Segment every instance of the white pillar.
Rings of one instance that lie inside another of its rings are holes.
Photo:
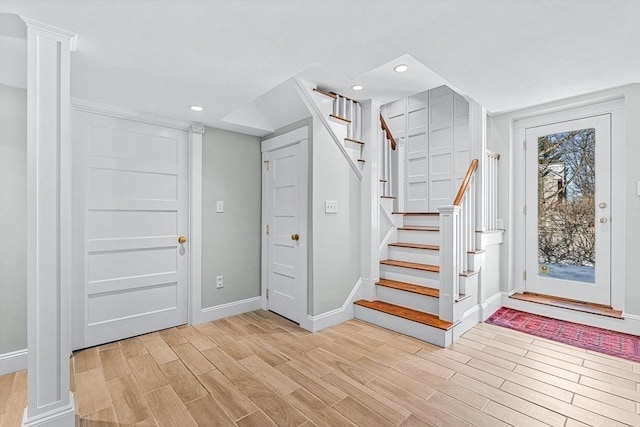
[[[362,241],[361,256],[362,297],[371,300],[376,298],[375,283],[379,278],[379,251],[380,239],[379,235],[380,207],[380,193],[379,170],[380,165],[379,134],[379,119],[380,103],[368,101],[362,105],[362,136],[365,143],[364,150],[366,161],[363,171],[361,194]]]
[[[189,235],[190,261],[191,265],[190,272],[190,306],[189,321],[192,325],[197,324],[202,322],[202,307],[201,298],[202,276],[202,167],[203,135],[205,131],[204,125],[193,123],[189,131],[189,150],[190,160],[189,164],[190,176],[190,228]]]
[[[459,229],[458,225],[461,210],[461,206],[449,205],[439,206],[440,218],[440,241],[439,254],[440,262],[439,281],[440,285],[439,290],[439,318],[449,322],[455,323],[461,320],[455,310],[454,305],[459,296],[458,287],[460,271],[458,261],[459,242],[458,237]]]
[[[75,50],[75,34],[22,17],[27,27],[28,57],[28,138],[27,159],[28,191],[28,271],[27,278],[28,300],[28,403],[23,420],[23,426],[67,427],[75,425],[74,403],[69,387],[70,325],[69,297],[70,279],[70,77],[70,52]]]

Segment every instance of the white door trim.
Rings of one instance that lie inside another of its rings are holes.
[[[308,270],[308,251],[311,235],[309,228],[308,213],[308,181],[308,162],[309,158],[308,149],[308,140],[309,126],[304,126],[287,133],[268,139],[263,140],[261,144],[262,159],[265,160],[267,152],[275,150],[296,144],[300,144],[300,166],[299,171],[300,195],[299,203],[300,219],[300,229],[305,231],[308,238],[304,238],[299,241],[299,246],[303,255],[300,261],[301,277],[305,278],[305,285],[300,290],[299,298],[298,317],[300,327],[311,331],[314,323],[308,317],[308,297],[309,293]],[[261,292],[262,296],[261,307],[266,310],[268,306],[266,295],[268,272],[268,242],[265,231],[268,221],[267,214],[268,210],[266,194],[267,194],[267,172],[263,162],[262,169],[262,232],[261,246],[262,250],[261,261]]]
[[[525,283],[522,273],[525,269],[525,216],[523,210],[525,203],[525,186],[524,175],[514,171],[523,171],[525,163],[524,144],[527,128],[611,113],[611,158],[612,170],[611,213],[611,306],[622,311],[626,305],[624,301],[626,276],[624,245],[618,243],[625,240],[625,201],[624,186],[614,184],[626,181],[624,97],[611,100],[595,101],[589,104],[568,105],[563,108],[544,109],[513,120],[511,171],[512,180],[512,223],[514,250],[513,275],[514,288],[516,292],[525,292]]]

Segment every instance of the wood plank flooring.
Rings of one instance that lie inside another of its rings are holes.
[[[311,334],[270,312],[258,311],[195,326],[182,326],[77,352],[70,361],[79,426],[103,427],[120,425],[159,426],[461,426],[640,426],[640,364],[576,348],[486,324],[477,325],[447,350],[356,320]],[[0,377],[0,427],[19,427],[26,398],[26,371]]]

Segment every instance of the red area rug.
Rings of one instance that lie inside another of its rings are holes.
[[[559,320],[502,307],[489,317],[486,322],[551,340],[633,361],[640,362],[640,337],[589,326]]]

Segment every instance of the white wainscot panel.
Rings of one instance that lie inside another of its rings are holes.
[[[426,157],[420,157],[416,158],[407,160],[407,176],[413,176],[424,175],[427,170],[427,161]]]
[[[421,126],[425,126],[427,117],[426,113],[424,108],[420,109],[409,112],[408,121],[409,123],[408,128],[411,129],[415,127]]]
[[[88,300],[89,326],[130,317],[137,317],[146,315],[151,313],[173,309],[177,307],[177,283],[167,283],[162,285],[110,293],[93,295],[89,296]]]
[[[427,150],[428,146],[428,142],[427,138],[426,133],[422,132],[424,133],[420,133],[414,134],[409,136],[408,141],[407,153],[423,152]]]
[[[408,198],[413,200],[418,199],[426,199],[427,195],[427,182],[415,182],[408,184]]]
[[[430,135],[430,146],[432,149],[446,147],[451,147],[452,138],[451,127],[443,128],[437,130],[433,130]]]
[[[432,176],[437,174],[444,173],[451,173],[450,166],[451,168],[451,153],[443,153],[445,154],[435,155],[431,156],[431,163],[430,161],[431,168],[430,172]]]
[[[178,175],[129,171],[89,168],[89,187],[91,190],[90,199],[145,200],[177,200],[178,179]]]
[[[92,210],[88,212],[88,239],[128,238],[135,237],[158,236],[166,236],[177,235],[177,211],[123,211],[101,210]]]
[[[177,271],[177,260],[176,247],[168,248],[156,248],[141,250],[89,253],[89,282],[152,274],[172,272]]]
[[[89,129],[89,156],[128,160],[134,160],[148,162],[171,164],[178,164],[178,142],[175,138],[163,137],[156,135],[147,134],[118,129],[109,128],[95,125],[91,125]]]

